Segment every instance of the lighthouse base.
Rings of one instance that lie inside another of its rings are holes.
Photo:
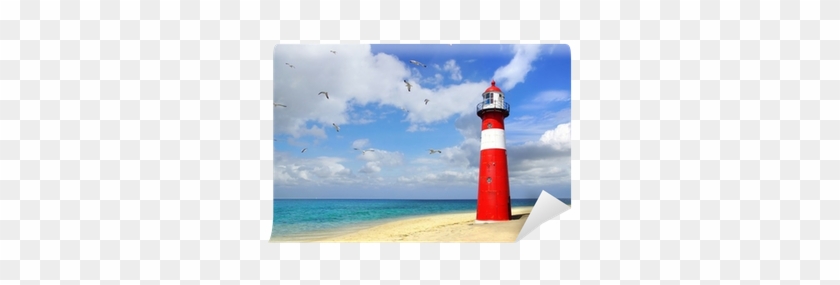
[[[475,220],[474,224],[483,224],[496,223],[500,223],[509,222],[512,220]]]

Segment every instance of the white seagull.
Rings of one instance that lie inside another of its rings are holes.
[[[301,151],[301,153],[304,153],[307,149],[308,148],[303,148]]]
[[[284,63],[287,65],[291,68],[295,68],[294,65],[288,64],[290,63]]]
[[[339,132],[340,129],[339,126],[338,126],[334,123],[332,124],[336,130],[336,132]]]
[[[354,150],[358,150],[362,151],[363,156],[366,152],[370,151],[372,152],[376,150],[370,149],[366,150],[362,150],[357,148],[354,148]]]
[[[274,103],[275,108],[276,107],[280,106],[281,107],[288,107],[285,105],[277,103]]]
[[[414,60],[410,60],[410,63],[420,66],[423,66],[425,69],[426,65],[418,61]]]
[[[425,99],[424,101],[426,105],[427,105],[430,100],[429,99]]]
[[[404,80],[404,82],[409,92],[410,92],[410,90],[412,86],[407,80]]]
[[[435,152],[440,153],[442,152],[439,150],[429,149],[430,153],[430,154],[434,154]]]
[[[327,99],[329,99],[328,92],[322,91],[317,94],[319,95],[323,94],[325,95]]]

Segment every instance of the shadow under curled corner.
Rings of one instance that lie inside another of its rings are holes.
[[[556,217],[562,213],[570,209],[570,206],[564,203],[552,195],[545,191],[542,191],[535,204],[533,209],[524,224],[517,237],[516,242],[520,241],[527,236],[544,223]]]

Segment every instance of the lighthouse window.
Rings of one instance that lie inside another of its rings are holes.
[[[492,128],[492,123],[488,123],[487,126],[487,128]]]
[[[487,183],[491,183],[492,179],[491,177],[487,177],[486,181]]]

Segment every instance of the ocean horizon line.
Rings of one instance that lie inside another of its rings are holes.
[[[477,201],[477,199],[434,199],[402,198],[274,198],[274,200],[401,200],[424,201]],[[536,198],[510,198],[513,200],[536,200],[539,198],[535,197]],[[557,199],[572,199],[569,197],[557,197]]]
[[[348,199],[326,198],[319,199],[309,198],[279,198],[274,200],[273,223],[272,236],[276,237],[320,232],[359,226],[363,226],[382,221],[414,216],[421,216],[461,212],[475,212],[478,199],[366,199],[352,198]],[[509,203],[512,208],[525,206],[533,208],[538,198],[512,198]],[[569,200],[561,199],[563,203],[569,204]]]

